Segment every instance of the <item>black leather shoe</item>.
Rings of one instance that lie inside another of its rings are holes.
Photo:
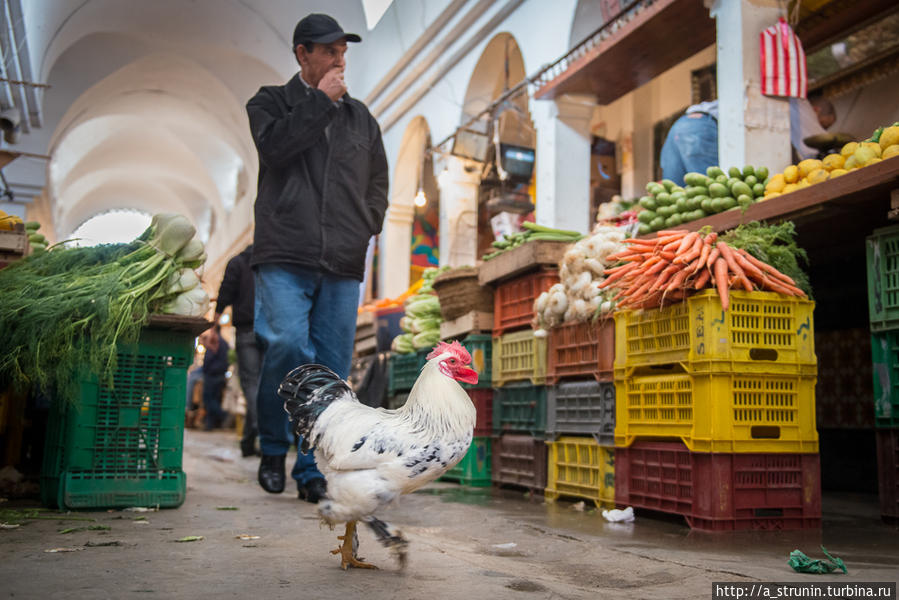
[[[286,455],[263,455],[260,462],[258,473],[258,480],[262,488],[269,493],[280,493],[284,491],[285,485],[285,463]]]
[[[318,503],[320,499],[324,498],[327,494],[326,483],[324,479],[319,477],[312,480],[302,486],[298,486],[298,498],[314,504]]]

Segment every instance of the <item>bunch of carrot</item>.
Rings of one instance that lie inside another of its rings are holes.
[[[715,286],[725,311],[729,308],[729,288],[771,291],[791,296],[805,296],[804,292],[797,287],[793,279],[741,249],[732,247],[720,240],[715,232],[704,234],[682,230],[664,230],[657,232],[655,239],[628,239],[622,242],[628,246],[626,250],[608,257],[608,261],[617,260],[624,264],[605,270],[606,278],[599,287],[616,287],[620,290],[616,298],[618,308],[653,308],[684,299],[689,291]]]

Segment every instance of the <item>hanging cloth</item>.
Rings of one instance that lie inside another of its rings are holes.
[[[801,42],[785,19],[780,17],[777,24],[764,29],[760,34],[761,94],[770,96],[806,98],[808,84],[806,58]]]

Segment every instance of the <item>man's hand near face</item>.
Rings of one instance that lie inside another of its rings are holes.
[[[318,89],[326,93],[331,100],[335,102],[346,93],[347,89],[343,78],[344,72],[342,68],[333,68],[325,73],[318,85]]]

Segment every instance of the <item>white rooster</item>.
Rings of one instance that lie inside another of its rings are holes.
[[[357,558],[354,546],[356,521],[363,521],[371,528],[381,543],[397,554],[401,567],[405,565],[407,542],[399,531],[373,516],[382,507],[438,478],[463,458],[472,440],[476,414],[472,401],[458,382],[477,384],[478,373],[469,367],[472,358],[461,344],[440,342],[430,354],[404,405],[396,410],[369,407],[359,402],[347,383],[326,367],[314,364],[304,365],[291,371],[280,385],[279,391],[297,433],[303,436],[302,452],[314,447],[317,465],[327,480],[327,496],[318,503],[318,513],[330,526],[346,521],[346,530],[341,547],[333,551],[342,555],[341,567],[377,568]]]

